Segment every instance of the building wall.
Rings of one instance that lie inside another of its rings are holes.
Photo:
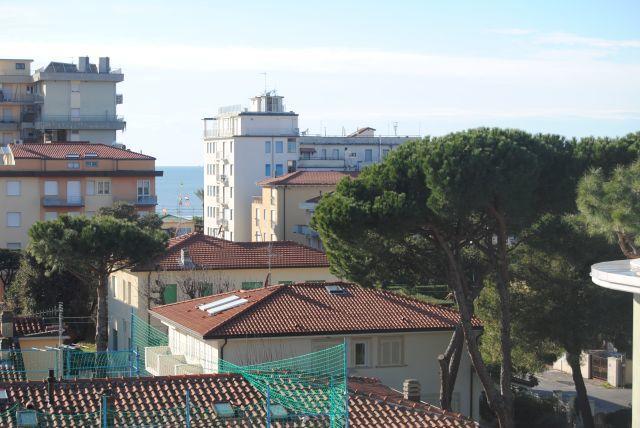
[[[251,215],[250,222],[252,229],[251,236],[253,241],[290,240],[305,245],[316,247],[317,239],[311,239],[303,233],[297,233],[294,229],[297,225],[308,226],[311,217],[308,211],[299,205],[310,199],[336,190],[334,185],[316,186],[307,185],[303,186],[263,186],[261,199],[254,199],[251,206]],[[272,222],[272,216],[276,220]]]
[[[230,269],[228,270],[143,272],[119,271],[110,276],[109,307],[109,316],[111,329],[117,328],[117,320],[121,320],[120,324],[127,324],[133,310],[136,315],[157,327],[161,327],[160,322],[150,317],[148,313],[149,304],[149,283],[153,287],[159,281],[164,284],[177,284],[177,300],[181,301],[189,298],[182,290],[180,285],[186,279],[209,282],[214,285],[213,294],[241,289],[243,282],[264,282],[268,273],[268,269]],[[283,281],[303,282],[308,281],[336,281],[340,279],[330,273],[328,267],[316,268],[271,268],[271,284],[277,284]],[[120,328],[118,333],[119,349],[127,346],[130,332],[124,334]]]
[[[14,178],[0,177],[0,248],[16,247],[13,244],[19,243],[21,249],[26,248],[28,241],[28,230],[35,222],[41,219],[40,213],[41,199],[39,185],[39,179],[34,177],[30,178],[26,177]],[[9,212],[15,212],[20,213],[20,227],[9,227],[7,221]],[[9,182],[20,182],[20,196],[7,196],[7,188]]]
[[[379,333],[364,335],[314,336],[271,338],[247,338],[223,340],[206,340],[196,337],[192,333],[171,327],[169,337],[171,350],[174,355],[184,355],[189,352],[188,363],[200,363],[213,372],[217,367],[217,357],[238,365],[252,364],[300,356],[341,344],[346,340],[348,376],[378,377],[383,383],[401,392],[404,379],[417,379],[421,385],[421,399],[439,406],[439,368],[437,356],[445,351],[451,336],[451,331],[406,333]],[[478,419],[481,386],[477,377],[473,371],[467,352],[463,352],[454,393],[454,410]],[[401,340],[403,357],[399,365],[393,366],[382,366],[380,359],[380,340],[391,338]],[[366,365],[358,367],[355,364],[354,351],[357,343],[366,343]],[[209,351],[209,347],[218,351]]]

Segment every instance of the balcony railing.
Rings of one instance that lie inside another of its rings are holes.
[[[121,130],[125,128],[126,124],[123,117],[111,114],[97,115],[46,115],[39,118],[35,121],[36,128],[50,128],[54,129],[58,128],[75,129],[110,129]]]
[[[18,96],[13,96],[9,94],[3,93],[0,90],[0,103],[14,103],[27,104],[42,100],[42,96],[33,94],[29,94]]]
[[[295,233],[303,235],[309,237],[317,237],[319,236],[317,232],[307,225],[295,225],[293,228],[293,233]]]
[[[84,206],[84,201],[83,197],[79,196],[69,196],[66,198],[62,198],[58,196],[44,196],[42,199],[42,205],[45,207],[80,207]]]
[[[132,198],[116,198],[116,201],[125,202],[132,205],[141,206],[153,206],[157,205],[157,196],[153,195],[148,195],[142,196],[143,195]]]

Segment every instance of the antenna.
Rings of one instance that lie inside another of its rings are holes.
[[[263,72],[259,74],[262,74],[264,77],[264,95],[267,95],[267,72]]]
[[[393,122],[394,134],[394,136],[398,136],[397,135],[398,122]]]

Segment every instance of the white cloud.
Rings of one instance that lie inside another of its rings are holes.
[[[586,37],[570,33],[560,32],[553,32],[555,33],[539,34],[536,38],[536,40],[541,43],[582,47],[605,49],[634,48],[640,48],[640,39],[626,39],[619,40],[599,38],[590,37]]]

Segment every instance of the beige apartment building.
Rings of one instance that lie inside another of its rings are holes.
[[[134,204],[140,212],[154,211],[157,202],[154,177],[162,175],[162,171],[155,171],[155,158],[139,153],[102,144],[80,143],[14,144],[0,147],[0,248],[24,249],[28,242],[28,230],[36,221],[56,219],[60,214],[92,216],[100,207],[110,206],[117,201],[125,201]]]
[[[251,220],[252,238],[253,242],[290,240],[318,249],[323,248],[318,235],[309,225],[314,210],[322,195],[334,191],[339,181],[346,177],[356,177],[358,172],[330,171],[313,171],[299,170],[279,177],[262,180],[257,184],[261,187],[262,195],[253,198],[251,209],[252,216]]]
[[[35,143],[69,141],[85,141],[110,145],[116,143],[116,131],[124,130],[126,123],[117,113],[116,108],[123,100],[122,95],[116,93],[116,84],[124,80],[124,74],[119,70],[111,70],[109,57],[100,57],[98,65],[90,63],[89,57],[79,57],[78,64],[57,62],[52,62],[32,73],[31,68],[32,59],[0,59],[0,146],[12,143]]]

